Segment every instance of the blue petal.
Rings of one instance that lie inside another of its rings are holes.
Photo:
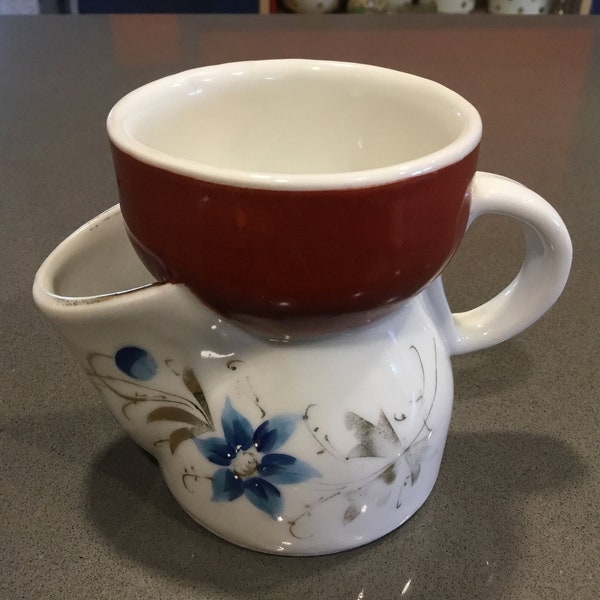
[[[294,431],[297,424],[300,419],[299,415],[281,415],[268,420],[262,423],[255,432],[253,438],[253,442],[259,451],[265,453],[270,452],[278,448],[287,441]]]
[[[291,484],[303,482],[313,477],[320,477],[320,473],[310,465],[289,455],[283,454],[267,454],[262,460],[258,470],[262,477],[272,482],[282,484]]]
[[[114,360],[119,370],[135,380],[143,381],[147,381],[153,378],[157,371],[157,365],[154,359],[146,350],[133,346],[126,346],[121,348],[116,352]]]
[[[195,437],[193,440],[199,451],[212,463],[223,466],[228,466],[236,454],[235,449],[230,446],[225,439],[214,437],[206,439]]]
[[[244,494],[251,503],[259,509],[268,514],[274,519],[280,516],[283,508],[283,502],[279,490],[272,484],[259,477],[255,477],[245,481],[243,485],[244,489]]]
[[[270,422],[268,419],[258,427],[254,433],[253,438],[253,443],[259,452],[268,452],[276,442],[277,438],[277,430],[270,428]]]
[[[233,408],[229,399],[227,397],[221,420],[225,438],[229,444],[233,448],[246,450],[251,446],[253,437],[253,428],[247,419],[245,418]]]
[[[230,469],[220,469],[214,473],[212,480],[212,490],[213,492],[212,501],[221,502],[225,502],[232,501],[241,496],[244,490],[244,488],[242,480],[236,477]]]

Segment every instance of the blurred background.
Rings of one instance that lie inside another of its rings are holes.
[[[271,14],[276,13],[319,13],[342,12],[367,13],[390,13],[433,12],[465,14],[473,12],[486,12],[497,14],[600,14],[600,0],[0,0],[0,14],[71,14],[118,13],[247,13]]]

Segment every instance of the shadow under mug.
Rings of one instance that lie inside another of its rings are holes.
[[[458,94],[436,83],[415,76],[373,66],[309,60],[267,60],[199,68],[161,79],[135,90],[118,102],[109,115],[108,125],[122,210],[132,244],[156,279],[185,284],[209,306],[247,326],[274,334],[325,332],[368,322],[420,291],[438,276],[459,245],[469,219],[470,199],[468,188],[475,172],[482,123],[476,109]]]

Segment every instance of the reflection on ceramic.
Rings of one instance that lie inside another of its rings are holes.
[[[470,13],[474,8],[475,4],[475,0],[436,0],[437,8],[438,12],[443,13]]]
[[[548,0],[488,0],[488,8],[491,13],[498,14],[528,14],[532,15],[539,14],[545,14],[549,13],[551,6],[551,2]]]
[[[340,0],[283,0],[284,5],[290,10],[297,13],[321,13],[332,12],[338,9],[340,5]]]
[[[264,61],[198,69],[147,85],[118,103],[108,119],[122,204],[96,217],[64,241],[39,268],[33,290],[36,303],[60,333],[113,414],[132,439],[158,459],[164,479],[178,502],[198,523],[234,543],[263,552],[303,555],[330,553],[359,546],[393,531],[422,506],[436,482],[449,425],[453,394],[450,356],[487,347],[519,333],[552,306],[565,285],[571,262],[571,241],[559,216],[542,198],[518,183],[496,175],[475,172],[481,125],[478,113],[465,99],[432,81],[376,67],[316,61]],[[522,270],[502,293],[470,312],[451,314],[439,274],[460,242],[468,224],[485,213],[505,214],[522,224],[527,244]],[[292,122],[285,101],[295,98],[299,107]]]

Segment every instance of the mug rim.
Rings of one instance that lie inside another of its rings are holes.
[[[481,139],[482,127],[481,118],[476,108],[458,93],[443,85],[432,80],[405,72],[378,66],[351,62],[305,59],[268,59],[264,60],[232,62],[190,69],[152,81],[128,93],[115,104],[109,113],[106,125],[110,141],[121,151],[142,162],[169,172],[208,182],[246,188],[280,190],[298,190],[307,191],[358,188],[389,184],[439,170],[463,159],[477,147]],[[298,72],[314,69],[344,70],[364,70],[377,78],[409,82],[413,85],[418,85],[442,96],[455,105],[457,117],[462,118],[463,126],[458,136],[448,144],[432,152],[404,162],[362,170],[325,173],[275,173],[214,166],[174,156],[143,143],[128,133],[124,122],[135,111],[146,95],[147,105],[151,104],[153,96],[159,91],[169,87],[179,86],[187,80],[202,74],[222,75],[238,71],[242,68],[260,73],[274,68]]]

